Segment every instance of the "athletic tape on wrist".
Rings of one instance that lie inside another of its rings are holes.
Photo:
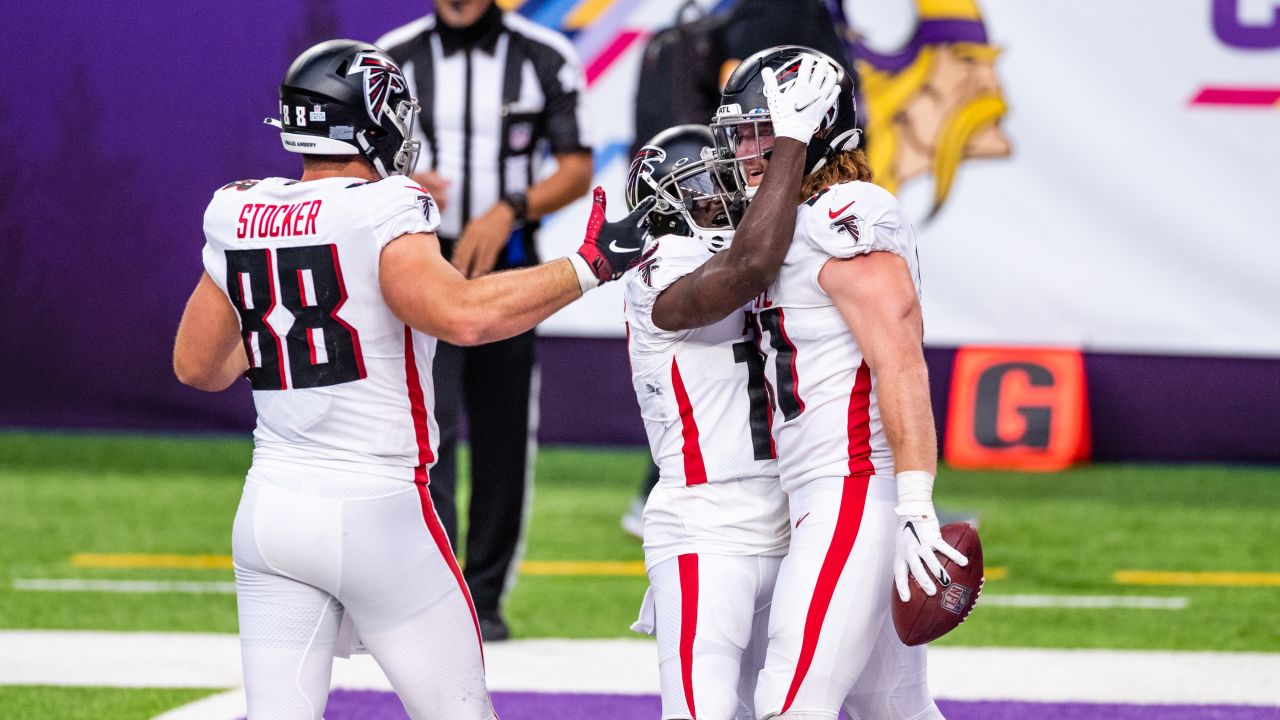
[[[584,295],[590,290],[600,286],[600,281],[586,260],[579,253],[575,253],[567,257],[576,273],[580,285],[581,291]]]
[[[899,472],[895,477],[897,483],[898,505],[896,512],[900,515],[917,515],[930,514],[933,508],[932,501],[932,494],[935,477],[932,473],[916,470]]]

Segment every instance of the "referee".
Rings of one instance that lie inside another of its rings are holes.
[[[568,204],[589,190],[593,162],[582,122],[583,72],[570,41],[556,32],[498,8],[492,0],[434,0],[434,13],[386,34],[376,42],[400,64],[422,107],[416,137],[423,142],[417,180],[433,194],[443,214],[438,234],[444,255],[467,277],[538,263],[535,241],[539,218]],[[469,422],[472,480],[464,572],[485,641],[502,640],[510,636],[500,606],[521,540],[536,431],[534,364],[534,331],[504,341],[466,349],[439,342],[434,368],[439,447],[437,464],[431,470],[429,489],[452,544],[457,545],[456,448],[460,410],[464,408]],[[547,174],[543,161],[549,152],[555,159],[555,171]]]

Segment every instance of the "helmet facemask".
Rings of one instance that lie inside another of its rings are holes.
[[[420,108],[417,98],[410,97],[396,103],[393,112],[386,113],[386,119],[392,128],[390,132],[384,128],[371,128],[357,136],[362,153],[380,175],[385,178],[391,175],[409,175],[416,165],[422,142],[412,139],[412,129]],[[390,167],[383,161],[389,155]]]
[[[727,178],[727,168],[724,162],[712,158],[687,164],[655,183],[650,175],[642,174],[640,180],[651,185],[657,200],[652,212],[659,226],[677,226],[683,223],[685,231],[702,242],[713,252],[718,252],[730,244],[737,225],[741,220],[745,206]],[[680,222],[671,222],[678,217]]]
[[[752,199],[763,178],[774,144],[773,126],[768,113],[741,114],[721,108],[710,126],[715,140],[715,153],[726,169],[725,174],[732,184],[733,190],[747,200]]]

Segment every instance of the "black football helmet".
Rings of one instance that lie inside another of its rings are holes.
[[[410,173],[416,163],[420,144],[412,139],[412,130],[419,107],[400,68],[387,54],[372,44],[349,40],[331,40],[315,45],[301,54],[287,70],[280,91],[280,118],[265,121],[281,129],[281,139],[287,151],[305,154],[334,155],[362,155],[382,177]]]
[[[626,187],[626,202],[630,211],[648,197],[656,197],[656,202],[649,216],[651,235],[658,236],[671,234],[698,238],[714,253],[730,245],[735,228],[743,213],[744,205],[731,190],[733,183],[727,177],[731,164],[714,158],[712,133],[706,126],[690,124],[672,127],[658,134],[641,147],[630,165]]]
[[[818,170],[839,152],[856,148],[862,132],[856,128],[856,114],[853,80],[839,64],[823,53],[806,47],[790,45],[773,47],[759,52],[742,61],[726,82],[719,107],[710,126],[714,133],[717,154],[723,159],[735,159],[735,175],[741,190],[750,196],[754,189],[748,181],[751,170],[744,170],[743,161],[750,158],[738,157],[742,138],[762,139],[772,137],[772,128],[762,72],[767,67],[774,71],[779,87],[784,86],[797,75],[802,54],[812,54],[824,59],[836,69],[841,90],[836,103],[809,142],[804,172],[806,176]],[[769,147],[751,157],[768,158]]]

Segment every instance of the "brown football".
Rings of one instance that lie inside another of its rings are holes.
[[[911,595],[907,602],[900,601],[896,588],[892,588],[892,615],[896,631],[902,642],[908,645],[919,645],[930,642],[948,633],[964,621],[976,603],[984,581],[982,548],[976,529],[967,523],[957,522],[941,527],[942,538],[969,559],[968,566],[961,567],[943,555],[938,555],[944,569],[950,575],[951,584],[943,588],[939,582],[939,591],[933,596],[926,595],[914,578],[907,578]]]

